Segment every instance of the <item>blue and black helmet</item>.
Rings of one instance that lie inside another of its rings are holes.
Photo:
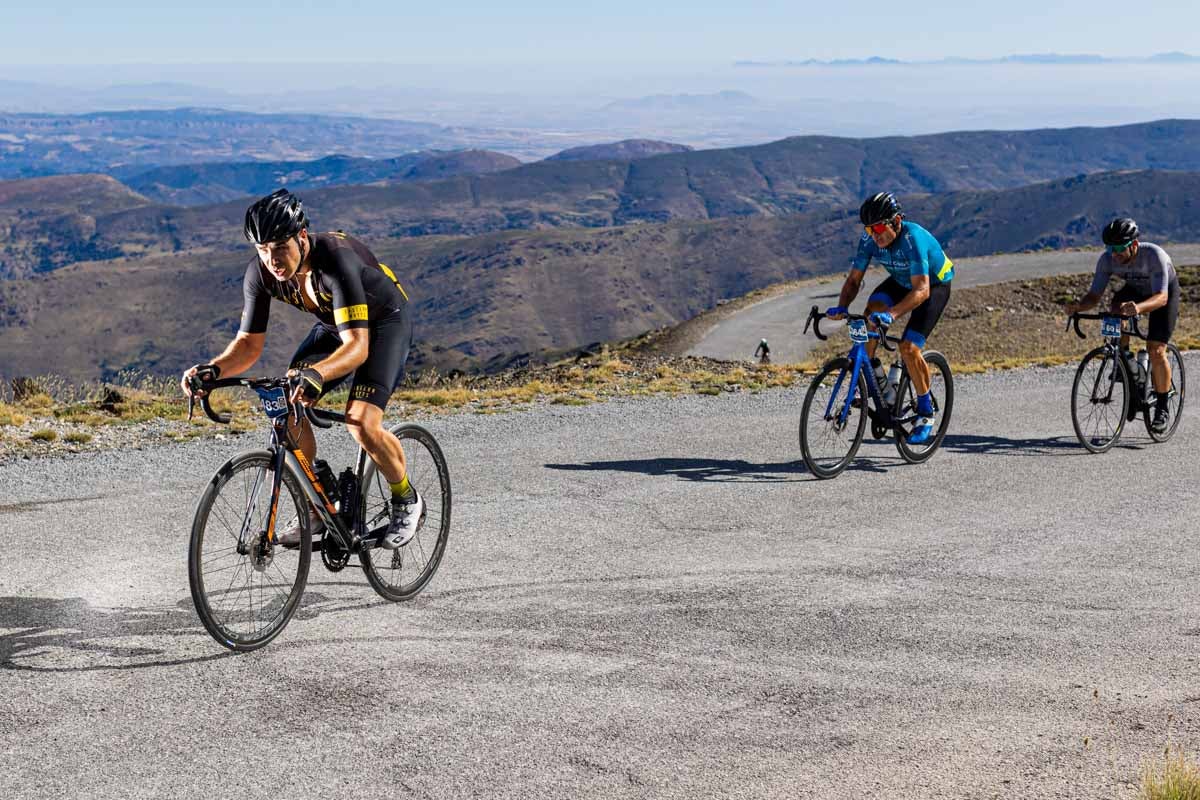
[[[865,200],[860,208],[860,219],[863,225],[870,225],[889,220],[901,212],[901,206],[892,192],[880,192]]]

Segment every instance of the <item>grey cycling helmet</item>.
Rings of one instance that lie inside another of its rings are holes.
[[[1136,222],[1130,218],[1124,217],[1112,220],[1102,231],[1102,240],[1105,245],[1126,245],[1139,237],[1140,231]]]
[[[860,207],[860,219],[863,225],[870,225],[890,220],[897,214],[901,212],[900,204],[894,195],[890,192],[880,192],[867,199]]]
[[[245,213],[244,233],[247,239],[257,244],[263,244],[286,240],[296,235],[303,229],[308,227],[308,220],[300,200],[284,187],[250,205]]]

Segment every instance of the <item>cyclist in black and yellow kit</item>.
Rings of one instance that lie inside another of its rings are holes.
[[[243,280],[244,303],[239,332],[226,349],[209,363],[191,367],[183,376],[184,391],[190,394],[188,378],[239,374],[250,368],[262,354],[272,297],[317,315],[319,320],[293,356],[289,375],[297,380],[294,399],[311,406],[326,392],[352,377],[346,412],[348,430],[392,486],[391,524],[380,545],[394,549],[405,545],[416,532],[423,507],[422,497],[408,481],[404,452],[398,439],[383,427],[383,413],[392,391],[402,381],[413,332],[408,297],[391,271],[360,242],[342,233],[313,234],[308,231],[308,220],[299,199],[283,188],[249,206],[243,231],[258,253],[248,265]],[[301,418],[295,433],[309,462],[315,460],[316,442],[307,419]],[[280,544],[295,546],[301,541],[299,525],[280,534]]]

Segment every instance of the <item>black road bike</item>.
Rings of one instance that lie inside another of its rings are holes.
[[[799,436],[802,455],[810,471],[819,478],[832,478],[841,473],[853,460],[864,438],[866,422],[870,418],[873,438],[880,439],[892,432],[900,456],[909,463],[922,463],[932,457],[945,437],[953,410],[954,382],[948,361],[942,353],[931,350],[922,353],[930,369],[930,390],[938,422],[937,429],[927,442],[917,445],[909,444],[908,440],[920,416],[917,412],[917,394],[903,361],[897,357],[899,376],[894,398],[888,403],[883,398],[884,387],[878,386],[865,344],[874,337],[889,351],[895,351],[899,338],[887,334],[885,326],[880,332],[868,330],[866,316],[847,314],[847,328],[853,345],[846,356],[835,358],[826,363],[813,379],[802,404]],[[826,340],[820,329],[820,322],[826,315],[813,306],[805,324],[805,333],[811,326],[818,339]]]
[[[393,551],[377,546],[390,521],[391,489],[370,458],[360,448],[354,468],[347,468],[336,478],[326,462],[309,463],[288,427],[303,414],[318,428],[346,422],[345,415],[292,402],[288,378],[193,380],[191,384],[206,415],[216,423],[229,423],[230,415],[216,413],[210,405],[211,391],[239,385],[254,390],[261,398],[261,408],[272,423],[269,446],[236,455],[218,469],[198,502],[191,533],[187,568],[193,603],[205,628],[222,645],[236,651],[251,651],[267,644],[282,631],[299,606],[315,548],[329,571],[339,572],[356,556],[369,584],[389,602],[414,598],[432,579],[445,552],[451,521],[451,485],[445,458],[432,433],[410,422],[390,428],[404,446],[409,478],[426,502],[417,533],[407,545]],[[289,548],[278,541],[280,532],[299,524],[301,541]],[[314,510],[324,524],[325,534],[313,548],[310,509]]]
[[[1164,442],[1172,436],[1178,425],[1185,397],[1186,375],[1181,353],[1173,343],[1167,343],[1167,357],[1171,372],[1171,385],[1168,398],[1170,424],[1166,431],[1159,433],[1151,426],[1156,406],[1153,383],[1146,369],[1139,365],[1137,356],[1122,350],[1120,343],[1123,334],[1146,339],[1138,324],[1138,316],[1075,313],[1068,318],[1067,327],[1073,327],[1079,338],[1087,338],[1079,326],[1080,320],[1100,320],[1103,343],[1086,354],[1080,362],[1073,381],[1071,414],[1076,436],[1084,447],[1094,453],[1102,453],[1113,447],[1119,439],[1127,422],[1132,422],[1141,413],[1148,434],[1155,442]]]

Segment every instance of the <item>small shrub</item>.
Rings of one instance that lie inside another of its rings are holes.
[[[92,435],[87,433],[74,431],[67,433],[64,437],[64,441],[73,444],[84,444],[92,440]]]
[[[57,433],[51,429],[41,429],[30,434],[30,439],[36,441],[44,441],[49,442],[57,439]]]

